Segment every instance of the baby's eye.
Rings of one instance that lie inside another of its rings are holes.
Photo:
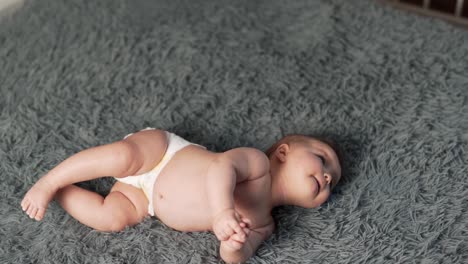
[[[319,155],[317,155],[320,159],[322,162],[322,164],[325,164],[325,160],[323,156]]]

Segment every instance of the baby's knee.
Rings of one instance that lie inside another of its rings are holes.
[[[129,224],[125,221],[119,220],[115,221],[115,219],[109,226],[109,230],[107,231],[116,232],[121,231],[125,229],[128,225]]]
[[[115,221],[111,221],[100,223],[95,229],[99,231],[106,232],[118,232],[124,230],[127,225],[128,224],[122,221],[117,221],[113,220]]]
[[[130,223],[129,223],[128,219],[124,215],[114,212],[106,210],[108,212],[103,215],[99,224],[96,229],[96,230],[106,232],[116,232],[124,230]]]

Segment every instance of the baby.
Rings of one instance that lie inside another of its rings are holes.
[[[331,145],[315,138],[299,135],[289,135],[278,141],[265,153],[253,148],[241,147],[221,153],[210,152],[202,146],[191,143],[172,133],[152,128],[147,128],[116,142],[84,150],[68,158],[50,171],[33,185],[21,202],[22,209],[32,218],[41,221],[49,203],[54,197],[64,209],[81,223],[101,231],[118,231],[141,222],[147,215],[156,216],[169,227],[182,231],[212,231],[220,241],[220,255],[225,262],[244,262],[253,255],[260,244],[271,235],[274,229],[274,223],[271,213],[273,207],[281,205],[295,205],[307,208],[318,207],[327,200],[333,187],[337,184],[341,176],[341,167],[337,153]],[[112,175],[117,181],[106,198],[72,184]]]

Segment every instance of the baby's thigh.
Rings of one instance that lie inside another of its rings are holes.
[[[136,210],[136,215],[139,220],[140,221],[149,214],[148,211],[148,207],[149,203],[143,191],[142,190],[128,184],[121,182],[116,182],[112,188],[110,192],[110,193],[115,192],[119,192],[126,196],[129,201],[133,204]]]
[[[137,175],[145,173],[149,171],[155,167],[159,163],[163,157],[166,151],[168,144],[165,131],[157,129],[150,129],[137,132],[125,138],[124,141],[130,143],[133,148],[133,158],[138,162],[135,162],[139,165],[137,170],[132,173],[133,175]]]

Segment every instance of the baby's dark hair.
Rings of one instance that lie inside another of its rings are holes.
[[[338,158],[341,167],[343,166],[342,161],[342,154],[341,150],[336,142],[330,138],[326,136],[318,135],[312,135],[294,134],[290,134],[283,137],[266,150],[265,152],[268,157],[276,150],[279,145],[286,143],[286,144],[307,142],[307,140],[314,139],[318,140],[330,146],[335,152]]]

